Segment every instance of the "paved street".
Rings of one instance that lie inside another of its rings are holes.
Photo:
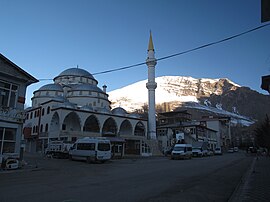
[[[166,157],[156,157],[146,158],[113,160],[104,164],[88,164],[84,162],[76,161],[71,161],[64,159],[46,159],[31,157],[26,158],[31,165],[33,165],[33,169],[24,169],[16,171],[7,172],[7,171],[0,173],[0,202],[31,201],[47,202],[78,201],[82,202],[93,201],[180,201],[228,201],[234,192],[244,174],[248,171],[253,160],[253,157],[246,157],[244,153],[240,153],[226,154],[222,156],[216,156],[200,158],[194,158],[191,160],[171,160]]]

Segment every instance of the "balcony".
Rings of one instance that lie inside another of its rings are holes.
[[[25,114],[24,110],[20,110],[18,109],[12,108],[1,106],[0,107],[0,120],[6,121],[10,121],[18,123],[23,123],[24,119],[25,119]]]

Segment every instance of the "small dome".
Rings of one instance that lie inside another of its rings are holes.
[[[64,107],[73,109],[76,108],[76,105],[67,101],[65,101],[65,102],[57,105],[57,107]]]
[[[39,91],[63,91],[63,89],[61,85],[57,84],[49,84],[45,85],[39,88]]]
[[[71,90],[74,91],[88,91],[99,92],[103,93],[103,91],[98,87],[94,85],[90,84],[77,84],[79,85],[75,85],[71,87]]]
[[[124,115],[128,114],[126,110],[121,107],[116,107],[118,108],[114,108],[112,111],[113,114],[116,115]]]
[[[95,107],[95,111],[100,113],[111,114],[111,111],[109,109],[105,108],[103,108]]]
[[[58,77],[67,76],[80,76],[93,79],[95,78],[87,71],[83,69],[77,68],[70,68],[68,69],[67,69],[60,73],[56,78]]]
[[[140,115],[138,114],[133,113],[128,115],[130,116],[128,117],[133,118],[140,118]]]

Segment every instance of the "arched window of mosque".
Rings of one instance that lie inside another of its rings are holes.
[[[62,130],[66,130],[66,125],[64,124],[62,124]]]
[[[31,112],[30,114],[30,118],[31,120],[33,116],[33,112]]]
[[[49,91],[46,91],[46,96],[50,95],[49,94]]]
[[[103,101],[101,104],[101,107],[103,107]]]
[[[100,103],[100,99],[98,99],[98,103]]]
[[[48,132],[48,122],[45,126],[45,132]]]
[[[35,111],[34,116],[35,117],[37,117],[37,111]]]
[[[48,106],[47,110],[47,114],[51,113],[50,112],[50,106]]]
[[[27,113],[26,118],[27,121],[29,118],[29,113]]]
[[[92,107],[92,103],[89,103],[89,106]]]
[[[40,132],[43,132],[43,124],[41,124],[40,128]]]
[[[37,110],[37,116],[38,118],[40,114],[40,110]]]
[[[56,91],[55,93],[56,97],[58,95],[58,91]]]
[[[94,106],[96,106],[96,102],[94,100],[93,105]]]
[[[38,133],[38,131],[39,127],[37,125],[36,127],[36,131],[34,132]]]
[[[35,125],[32,129],[32,133],[35,133]]]
[[[43,107],[42,109],[42,117],[44,114],[45,109]]]

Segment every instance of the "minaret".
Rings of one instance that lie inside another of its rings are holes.
[[[155,112],[156,114],[155,107],[155,90],[157,86],[157,84],[155,81],[155,66],[157,63],[155,58],[154,45],[153,47],[152,35],[150,31],[150,35],[148,47],[148,56],[146,60],[146,63],[148,67],[148,82],[146,83],[146,87],[148,90],[148,134],[151,140],[152,139],[156,139],[156,121]]]

